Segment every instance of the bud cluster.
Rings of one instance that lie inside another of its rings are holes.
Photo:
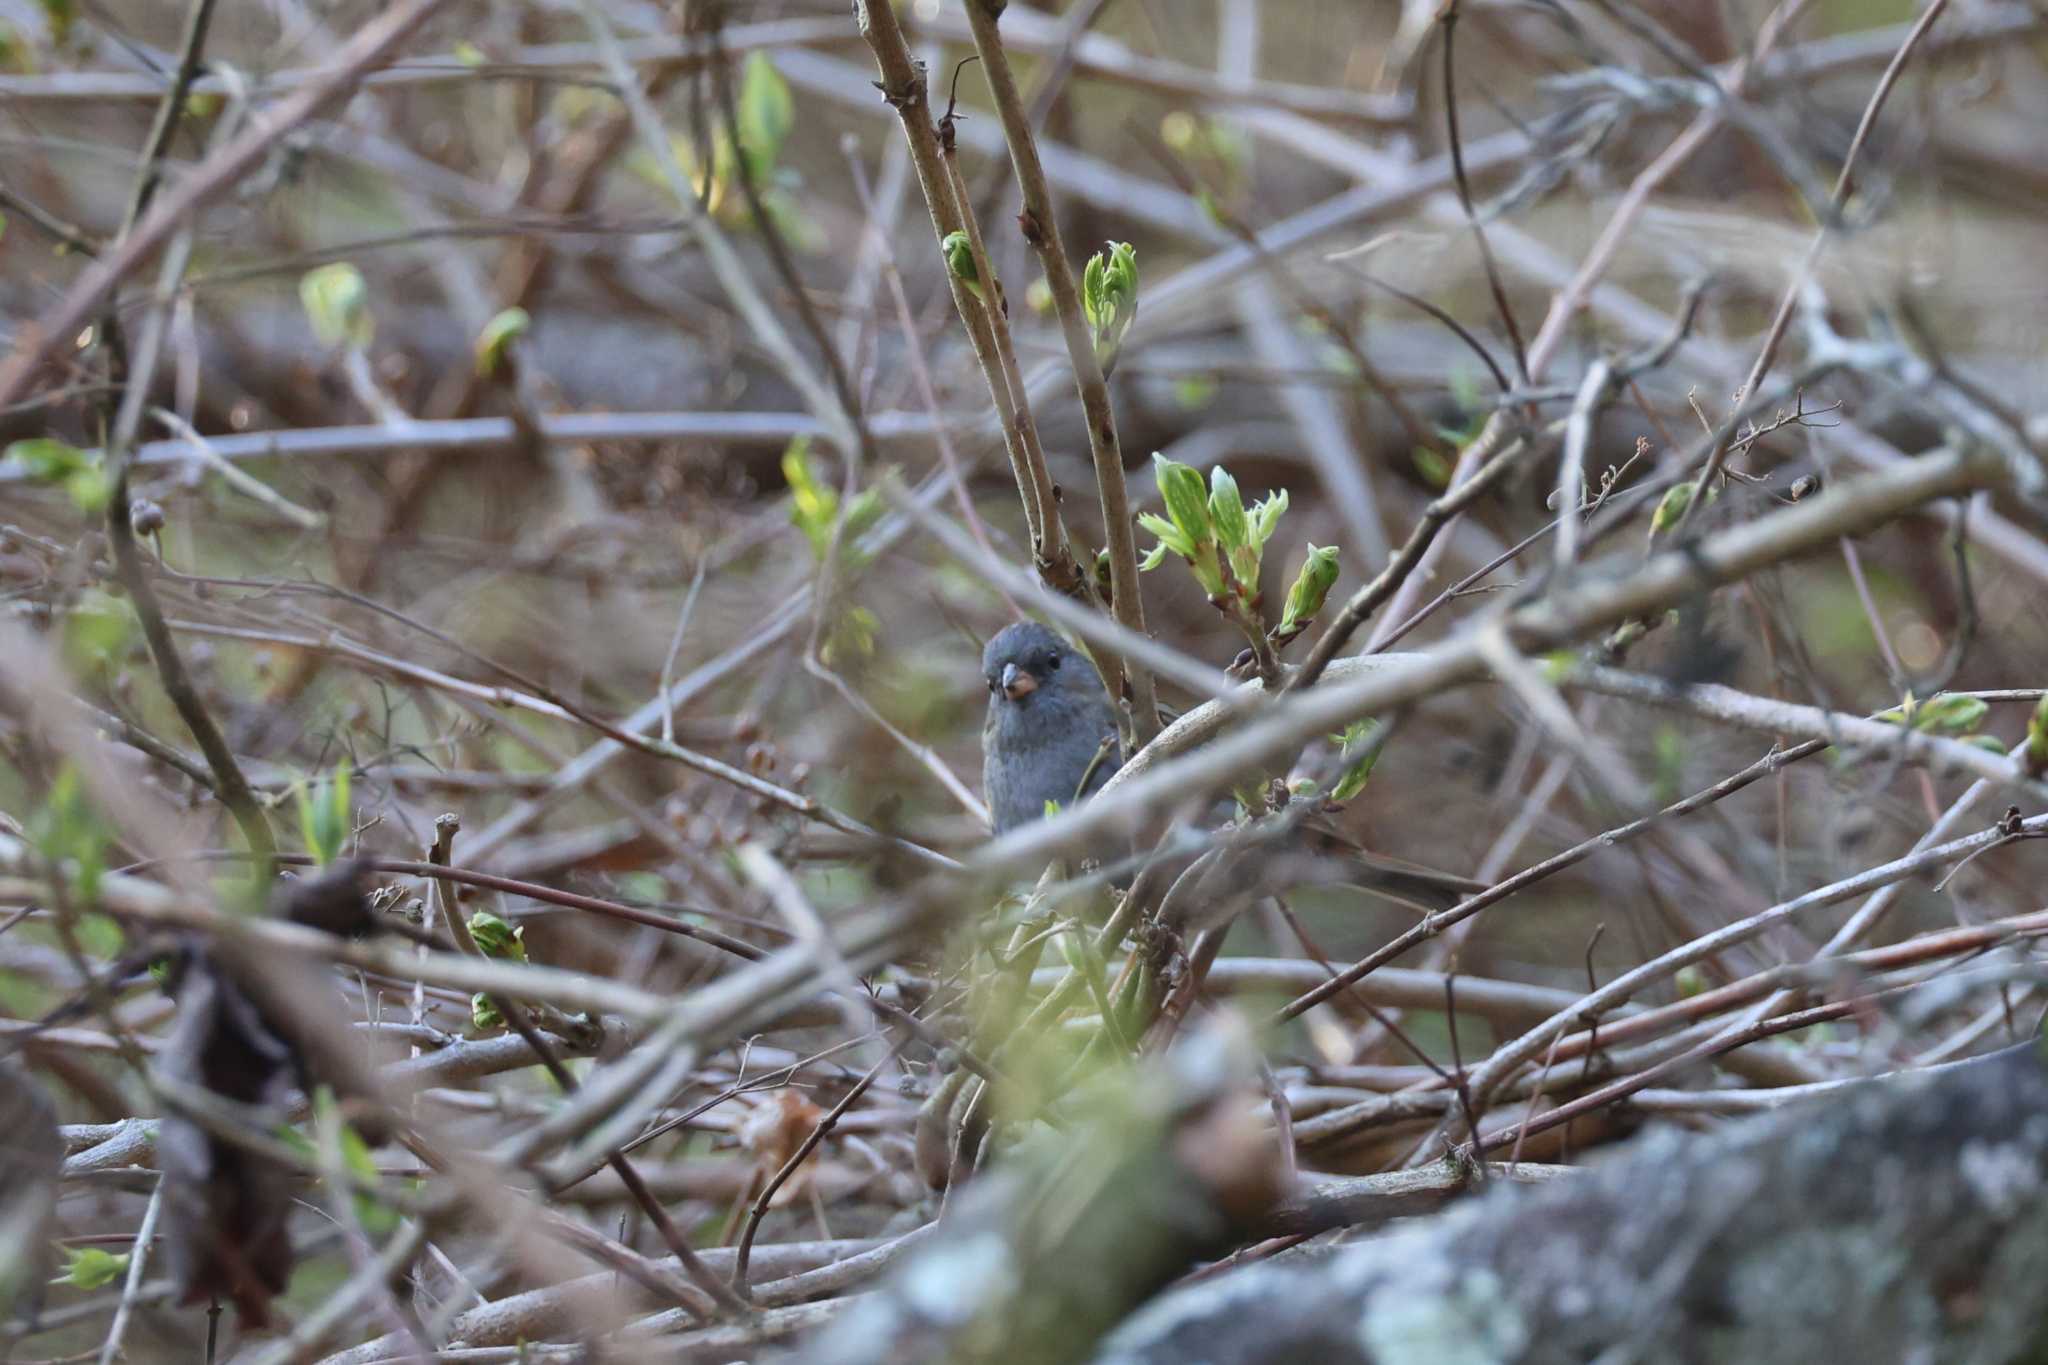
[[[1154,454],[1155,479],[1167,514],[1140,513],[1139,524],[1158,539],[1140,568],[1154,570],[1169,553],[1182,559],[1212,602],[1243,629],[1262,659],[1303,633],[1320,612],[1339,573],[1336,547],[1307,546],[1307,555],[1288,592],[1280,624],[1270,630],[1264,624],[1262,582],[1264,552],[1289,504],[1286,491],[1274,492],[1246,509],[1236,480],[1220,465],[1211,468],[1207,482],[1195,468]]]

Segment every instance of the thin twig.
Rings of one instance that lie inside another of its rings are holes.
[[[1132,633],[1145,634],[1135,537],[1113,407],[1083,312],[1072,266],[1062,240],[1056,210],[1026,110],[998,30],[999,0],[969,0],[965,7],[1024,200],[1019,226],[1041,261],[1082,403],[1110,564],[1112,607],[1117,620]],[[1113,689],[1129,698],[1134,748],[1149,742],[1159,729],[1156,697],[1150,672],[1112,652],[1102,658]]]
[[[367,72],[383,63],[442,4],[444,0],[401,0],[358,31],[329,64],[296,93],[252,119],[249,127],[184,177],[125,236],[85,270],[55,306],[21,331],[12,353],[0,368],[0,409],[18,401],[39,364],[72,338],[128,275],[148,261],[197,210],[241,181],[284,137],[351,91]]]
[[[1025,436],[1024,417],[1003,367],[991,327],[990,313],[968,288],[966,281],[946,270],[947,281],[996,411],[1040,572],[1057,591],[1073,591],[1081,573],[1067,546],[1051,477]],[[862,36],[874,54],[884,100],[897,112],[935,234],[935,246],[941,245],[955,231],[965,231],[958,195],[944,160],[940,138],[931,118],[928,85],[923,67],[912,58],[893,4],[862,0],[856,11]]]
[[[857,1102],[894,1058],[901,1045],[900,1041],[874,1064],[820,1120],[777,1171],[765,1183],[753,1204],[736,1249],[731,1280],[732,1289],[744,1297],[749,1297],[748,1271],[755,1235],[775,1195],[819,1146],[853,1104]]]
[[[1788,327],[1794,309],[1824,249],[1838,227],[1840,213],[1852,184],[1856,163],[1883,104],[1917,45],[1948,6],[1948,0],[1930,0],[1881,76],[1866,105],[1840,169],[1825,214],[1781,299],[1757,356],[1738,394],[1744,398],[1754,394],[1769,372]],[[1688,502],[1673,528],[1674,536],[1682,536],[1706,499],[1703,495],[1723,466],[1734,433],[1725,426],[1708,454],[1695,483],[1695,496]]]
[[[120,1299],[99,1356],[99,1365],[109,1365],[123,1353],[122,1343],[128,1321],[141,1289],[163,1202],[162,1177],[151,1195],[132,1243],[129,1262]]]
[[[180,245],[165,262],[165,285],[148,319],[132,370],[118,340],[118,329],[108,323],[111,378],[123,386],[118,412],[108,426],[108,495],[104,521],[117,576],[130,598],[165,691],[199,747],[214,778],[213,787],[236,822],[253,853],[266,860],[276,847],[268,823],[235,757],[185,667],[142,559],[131,522],[128,449],[148,390],[162,336],[163,305],[189,251],[190,234],[181,234]],[[131,198],[124,228],[110,255],[115,260],[130,256],[130,242],[146,229],[137,225],[152,198],[162,157],[182,115],[186,94],[197,75],[214,0],[194,0],[185,27],[179,72],[160,109],[140,179]],[[120,280],[117,274],[107,281],[108,298]],[[6,388],[5,371],[0,369],[0,391]]]
[[[1458,118],[1458,101],[1453,57],[1456,26],[1459,15],[1459,0],[1447,0],[1438,19],[1442,30],[1442,80],[1449,151],[1454,183],[1477,248],[1496,312],[1508,337],[1519,378],[1526,387],[1531,381],[1531,372],[1525,344],[1508,299],[1482,222],[1475,208],[1466,171]]]

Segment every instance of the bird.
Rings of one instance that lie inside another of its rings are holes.
[[[989,641],[982,656],[982,670],[990,697],[983,729],[983,786],[994,835],[1001,836],[1044,816],[1049,802],[1068,809],[1096,791],[1118,770],[1123,760],[1116,717],[1102,679],[1087,656],[1049,628],[1027,620],[1007,626]]]
[[[994,835],[1001,836],[1044,817],[1050,802],[1067,809],[1097,792],[1124,763],[1114,711],[1099,673],[1086,656],[1061,636],[1037,622],[1024,621],[1003,628],[985,647],[981,665],[989,697],[983,732],[983,786]],[[1366,850],[1338,829],[1325,811],[1291,823],[1292,833],[1283,845],[1266,847],[1240,866],[1240,881],[1249,886],[1277,880],[1290,885],[1343,884],[1424,912],[1447,909],[1486,888],[1486,884]]]

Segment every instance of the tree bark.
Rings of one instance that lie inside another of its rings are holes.
[[[1822,1104],[1796,1106],[1698,1138],[1656,1131],[1582,1178],[1496,1191],[1394,1233],[1331,1251],[1299,1252],[1167,1293],[1128,1318],[1103,1344],[1098,1365],[1315,1360],[1380,1365],[1644,1361],[1804,1365],[1819,1360],[1993,1362],[2035,1359],[2048,1341],[2048,1075],[2033,1043],[1917,1078],[1866,1083]]]

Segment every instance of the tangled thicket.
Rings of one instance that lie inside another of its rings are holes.
[[[0,3],[0,1015],[0,1330],[11,1359],[953,1359],[1344,1359],[1811,1358],[1816,1303],[1855,1317],[1862,1348],[1994,1360],[2041,1347],[2026,1292],[2048,1244],[2038,1061],[2048,545],[2041,273],[2048,13],[2024,1],[1411,0],[933,0],[165,5]],[[1025,613],[1087,645],[1117,700],[1127,760],[1096,796],[991,840],[979,784],[980,642]]]

